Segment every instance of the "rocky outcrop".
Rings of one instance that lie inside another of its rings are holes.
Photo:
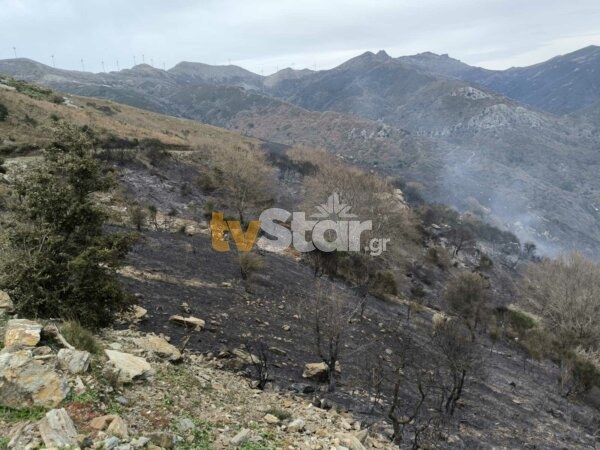
[[[53,365],[47,363],[45,359],[37,359],[40,357],[34,357],[33,352],[29,350],[21,350],[13,353],[0,354],[0,403],[14,408],[20,408],[32,406],[39,406],[51,408],[60,404],[66,397],[69,391],[67,383],[55,370]]]
[[[7,348],[18,346],[25,347],[34,347],[39,343],[41,336],[42,326],[35,322],[24,319],[13,319],[8,321],[5,334],[4,345]]]

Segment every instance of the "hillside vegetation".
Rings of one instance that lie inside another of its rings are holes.
[[[0,370],[0,445],[11,449],[49,447],[271,449],[457,448],[522,447],[585,449],[598,444],[600,365],[598,357],[598,266],[578,253],[555,260],[538,257],[536,246],[482,220],[481,214],[461,213],[443,205],[424,202],[417,184],[349,164],[347,157],[312,148],[263,142],[213,127],[95,99],[63,96],[36,86],[4,78],[0,101],[8,111],[0,126],[4,158],[0,186],[1,243],[3,254],[22,252],[23,258],[3,259],[0,301],[4,339]],[[311,214],[326,210],[337,192],[346,212],[374,223],[373,231],[362,235],[358,252],[300,251],[260,245],[247,252],[236,251],[235,235],[226,239],[230,252],[214,251],[210,223],[213,213],[222,213],[233,233],[236,220],[244,228],[268,206]],[[375,257],[368,245],[373,238],[390,238],[390,248]],[[120,236],[129,236],[128,247],[116,244]],[[472,199],[472,209],[484,209]]]

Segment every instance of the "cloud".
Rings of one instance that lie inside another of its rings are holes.
[[[596,0],[565,2],[561,0],[454,0],[380,0],[376,2],[364,0],[255,0],[251,2],[240,0],[169,0],[118,0],[0,0],[0,59],[13,57],[12,45],[16,46],[19,55],[50,64],[53,53],[58,67],[79,69],[81,57],[86,61],[86,69],[101,71],[101,61],[105,61],[107,69],[114,70],[118,59],[122,68],[132,65],[134,54],[139,64],[143,54],[146,62],[153,61],[156,66],[171,66],[182,60],[206,62],[212,64],[236,63],[256,72],[270,73],[285,66],[330,68],[363,51],[385,49],[394,56],[427,51],[449,54],[469,63],[494,68],[531,64],[591,44],[600,44],[600,31],[596,24],[600,6]]]

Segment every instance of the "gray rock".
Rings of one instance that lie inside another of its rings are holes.
[[[112,350],[104,350],[109,359],[109,364],[116,372],[117,381],[121,383],[130,383],[139,379],[144,379],[153,376],[156,372],[144,358],[138,357],[133,355]]]
[[[51,448],[78,447],[77,436],[77,431],[65,408],[50,410],[45,417],[41,419],[38,425],[39,432],[46,447]]]
[[[170,449],[174,447],[175,443],[175,437],[172,433],[166,432],[152,432],[154,433],[148,433],[145,437],[149,438],[152,443],[158,446],[163,448]]]
[[[187,418],[182,418],[177,421],[177,422],[176,426],[178,431],[182,433],[187,433],[187,432],[195,430],[196,427],[194,423],[191,419]]]
[[[245,443],[250,439],[251,431],[248,429],[242,429],[235,437],[231,439],[230,444],[236,446],[238,446]]]
[[[139,449],[145,447],[150,441],[150,439],[146,437],[142,437],[133,440],[130,442],[130,446],[134,449]]]
[[[53,367],[41,360],[34,359],[31,350],[22,350],[12,353],[0,354],[0,403],[7,406],[18,408],[33,406],[40,406],[51,408],[58,406],[65,398],[69,391],[67,382],[57,373]]]
[[[302,419],[296,419],[289,424],[288,424],[287,428],[286,428],[288,432],[298,432],[303,430],[305,426],[305,421]]]
[[[5,292],[0,290],[0,315],[12,312],[14,309],[14,305],[9,295]]]
[[[120,442],[119,438],[113,436],[106,439],[102,442],[102,448],[105,450],[110,450],[114,449],[118,446],[119,446]]]
[[[71,349],[64,349],[64,348],[58,351],[57,360],[60,368],[68,371],[72,374],[80,374],[86,372],[89,368],[91,357],[90,352]]]

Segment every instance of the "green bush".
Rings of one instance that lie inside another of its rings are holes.
[[[525,313],[518,311],[509,309],[509,321],[510,325],[513,330],[519,337],[523,337],[527,331],[535,327],[536,324],[533,318]]]
[[[11,204],[10,220],[2,224],[3,242],[0,281],[0,288],[8,292],[14,300],[16,310],[22,316],[36,318],[62,318],[79,321],[82,325],[92,328],[109,325],[116,315],[128,309],[132,303],[132,297],[124,292],[115,275],[133,242],[129,235],[109,234],[103,232],[106,216],[94,203],[91,194],[109,189],[114,183],[91,154],[92,145],[88,134],[73,126],[61,122],[56,130],[56,145],[45,153],[43,162],[34,167],[14,184],[14,200]]]
[[[6,106],[4,104],[0,103],[0,121],[5,121],[8,116],[8,110]]]
[[[381,272],[377,272],[372,283],[370,291],[374,296],[382,298],[386,295],[398,295],[398,288],[396,279],[393,272],[389,271]]]

